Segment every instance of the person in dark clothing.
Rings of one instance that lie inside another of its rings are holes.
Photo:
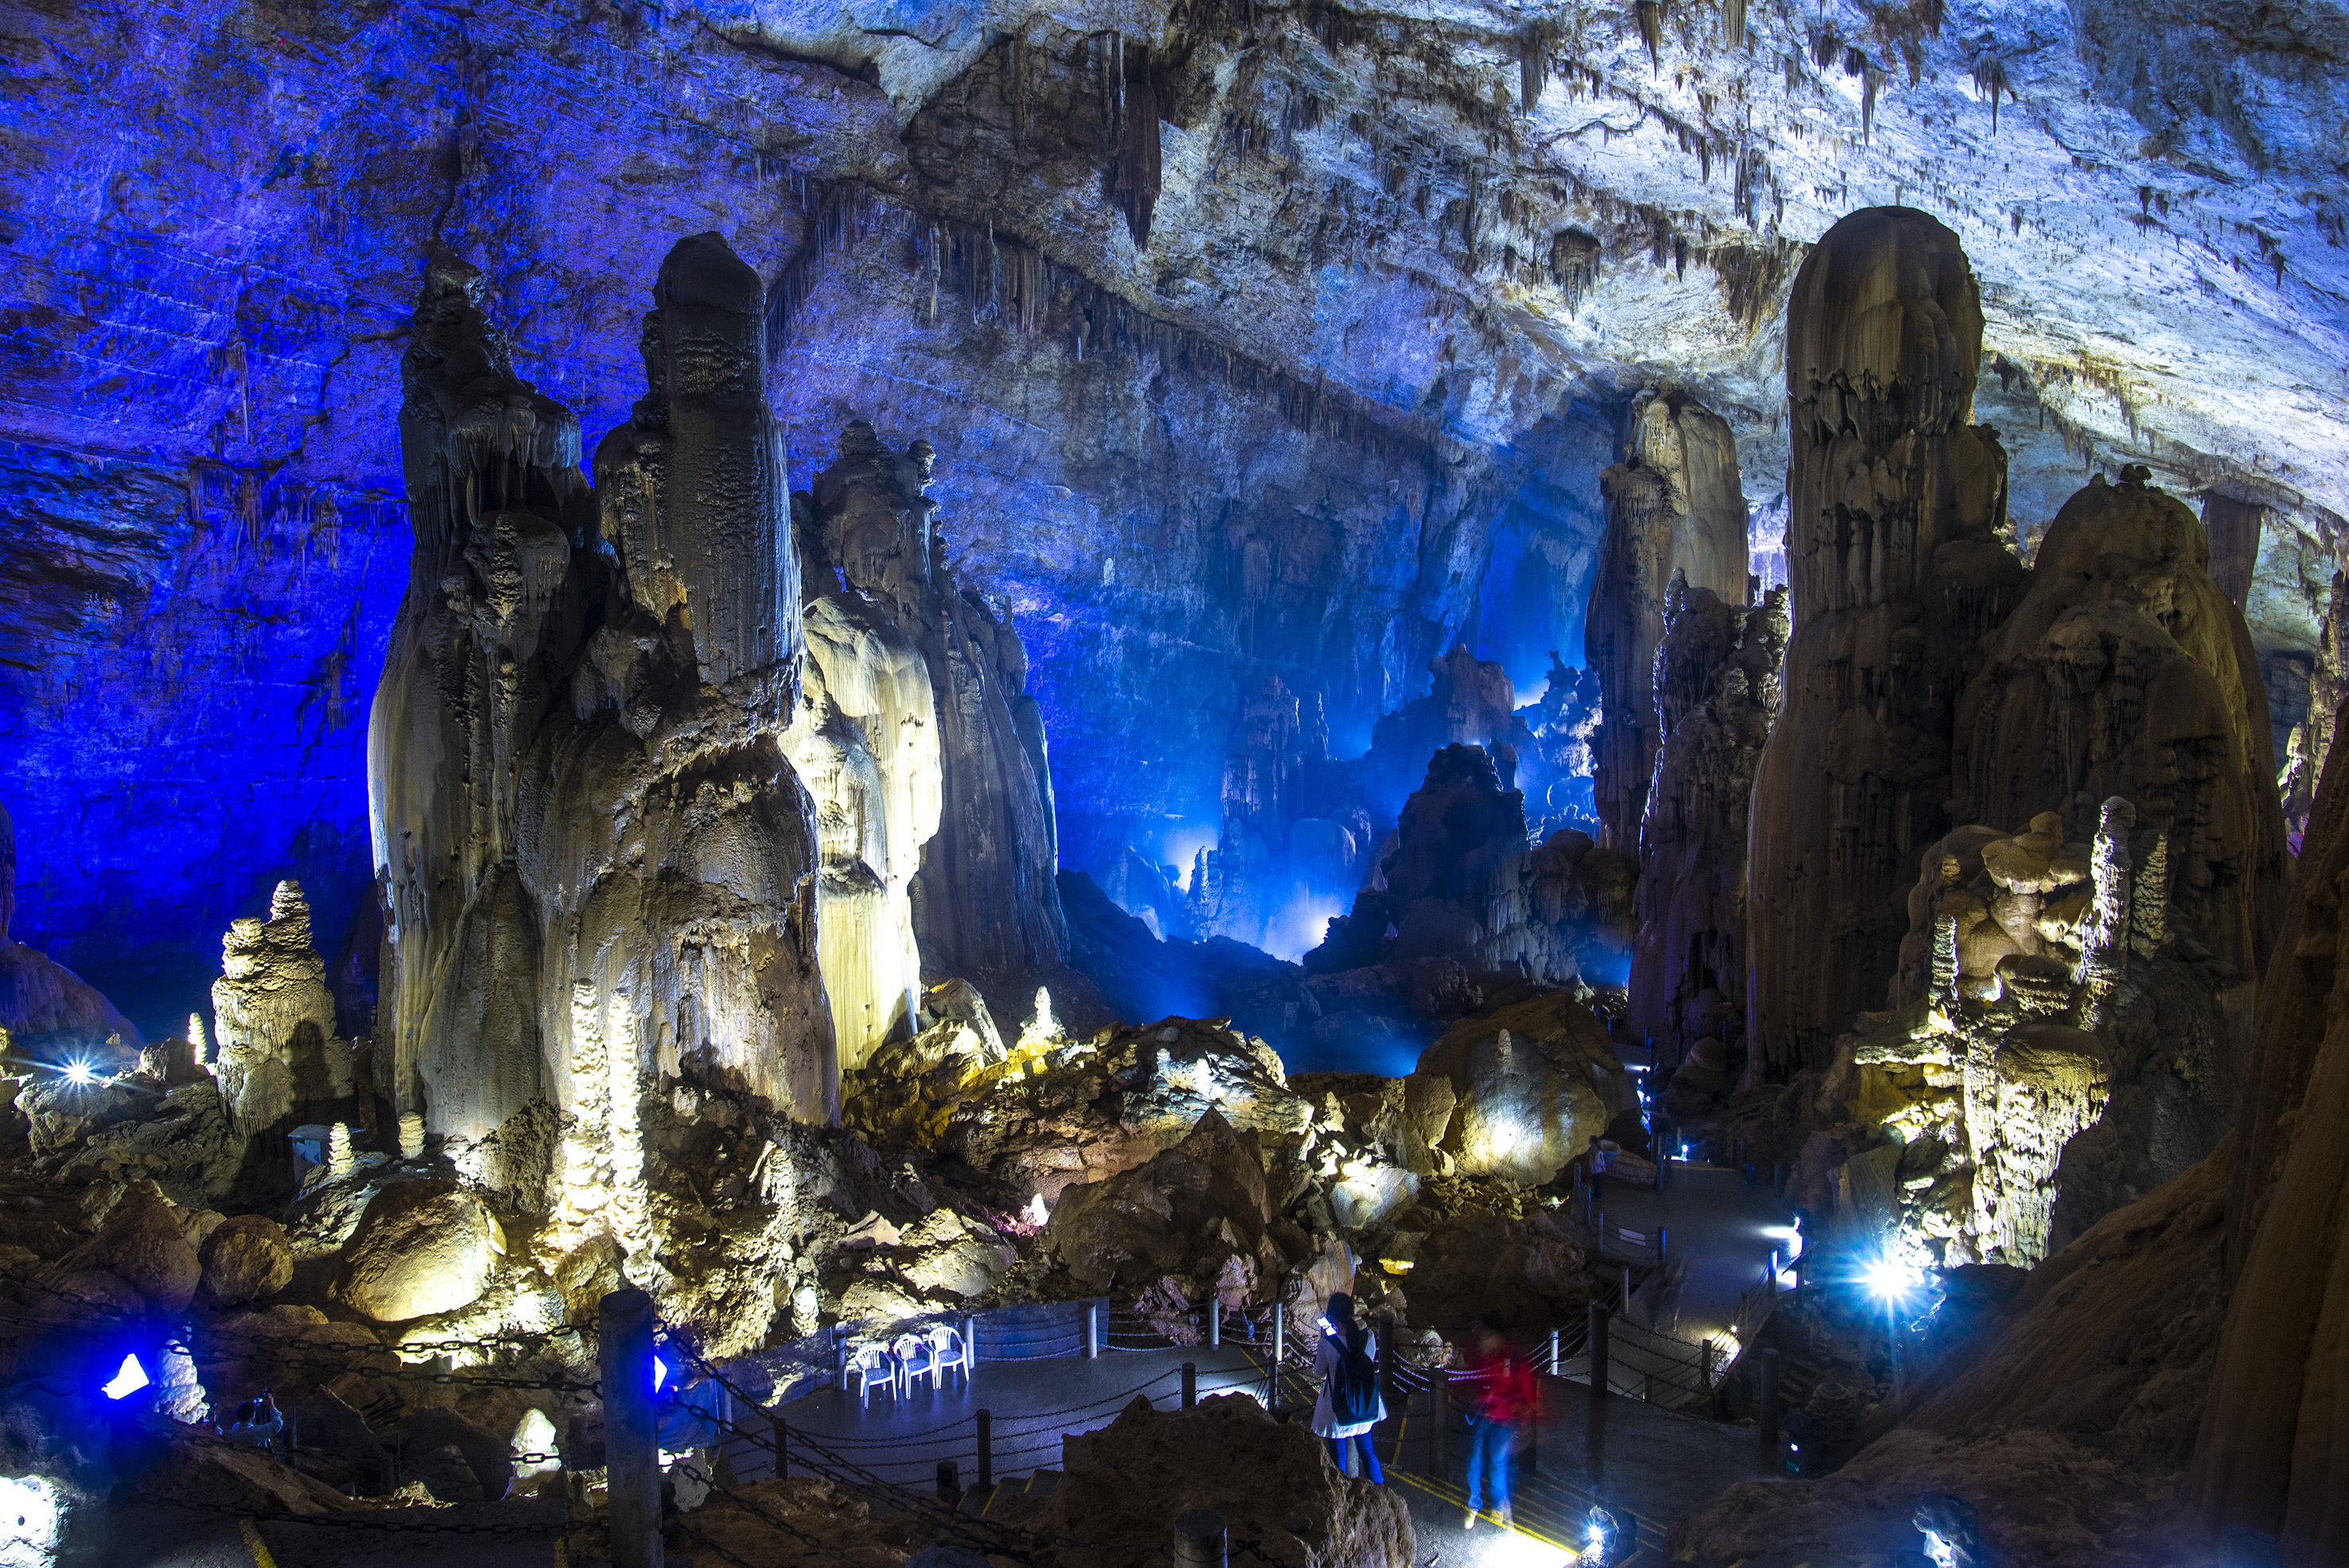
[[[1358,1445],[1363,1478],[1382,1485],[1383,1476],[1370,1434],[1387,1414],[1375,1373],[1377,1348],[1376,1336],[1356,1322],[1350,1296],[1333,1293],[1320,1324],[1321,1335],[1317,1349],[1315,1372],[1321,1387],[1313,1417],[1313,1431],[1327,1440],[1333,1461],[1341,1474],[1346,1472],[1349,1447]]]

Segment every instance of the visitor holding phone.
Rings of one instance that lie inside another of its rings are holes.
[[[1327,1440],[1331,1456],[1341,1475],[1347,1471],[1349,1445],[1359,1444],[1362,1477],[1382,1485],[1383,1476],[1370,1434],[1387,1415],[1377,1376],[1375,1336],[1355,1321],[1352,1299],[1345,1293],[1332,1293],[1321,1320],[1315,1370],[1320,1387],[1313,1419],[1313,1431]]]

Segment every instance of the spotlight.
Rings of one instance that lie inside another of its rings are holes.
[[[657,1394],[664,1387],[669,1375],[669,1371],[664,1360],[657,1355],[653,1358],[653,1389]]]
[[[101,1387],[109,1399],[118,1401],[139,1390],[149,1386],[150,1379],[134,1354],[127,1354],[114,1376]]]
[[[86,1086],[93,1082],[96,1076],[95,1068],[86,1060],[77,1059],[68,1063],[65,1070],[65,1075],[68,1083],[77,1086]]]
[[[1879,1256],[1865,1267],[1860,1277],[1867,1289],[1889,1305],[1898,1305],[1918,1288],[1920,1281],[1916,1270],[1889,1254]]]

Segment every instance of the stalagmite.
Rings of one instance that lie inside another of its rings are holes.
[[[580,473],[576,417],[521,382],[479,309],[479,275],[452,261],[435,265],[409,339],[402,433],[417,548],[369,728],[370,793],[388,918],[378,1071],[400,1116],[402,1149],[420,1148],[423,1132],[479,1141],[543,1099],[567,1117],[559,1170],[594,1167],[615,1205],[640,1202],[639,1098],[661,1079],[689,1078],[818,1122],[833,1116],[839,1076],[814,941],[816,836],[807,798],[780,742],[798,699],[799,597],[780,441],[765,400],[761,293],[756,275],[714,234],[683,240],[664,263],[643,337],[649,392],[599,447],[592,493]],[[557,1229],[576,1236],[582,1216],[566,1208]]]
[[[1663,735],[1640,827],[1641,877],[1636,896],[1640,922],[1629,989],[1634,1033],[1676,1049],[1703,1037],[1723,1044],[1742,1033],[1745,973],[1744,864],[1754,772],[1778,704],[1778,673],[1788,631],[1784,590],[1774,590],[1763,604],[1742,611],[1676,575],[1667,597],[1665,637],[1655,659],[1659,728]]]
[[[1026,688],[1027,659],[1016,631],[960,582],[946,562],[935,501],[926,494],[935,454],[925,441],[894,452],[862,421],[852,422],[840,437],[839,458],[814,481],[806,548],[838,570],[849,594],[871,607],[856,614],[887,620],[894,638],[918,649],[935,702],[935,741],[939,776],[935,833],[916,832],[907,846],[921,857],[909,888],[912,926],[925,975],[968,977],[1004,1001],[1020,985],[1059,971],[1067,941],[1053,875],[1058,854],[1041,711]]]
[[[1677,576],[1733,606],[1746,602],[1748,516],[1741,489],[1734,438],[1726,421],[1679,393],[1648,393],[1634,400],[1626,417],[1621,462],[1601,473],[1601,489],[1608,501],[1608,531],[1588,606],[1585,643],[1605,694],[1604,720],[1598,732],[1595,791],[1605,844],[1628,849],[1638,844],[1642,807],[1661,740],[1651,671],[1665,630],[1666,592]]]
[[[1959,701],[1953,760],[1955,808],[1962,819],[1998,822],[2049,808],[2070,816],[2085,802],[2117,796],[2133,803],[2137,825],[2165,834],[2168,917],[2245,975],[2255,975],[2271,948],[2287,872],[2265,691],[2244,617],[2212,577],[2203,528],[2180,502],[2147,483],[2144,470],[2127,468],[2116,486],[2097,477],[2066,504],[2045,532],[2021,604],[1982,647],[1982,665]],[[2074,832],[2094,831],[2094,821],[2078,820]]]
[[[1969,424],[1982,328],[1978,290],[1954,234],[1925,214],[1897,208],[1862,210],[1837,223],[1805,262],[1790,294],[1785,363],[1792,437],[1786,547],[1795,622],[1785,665],[1785,706],[1757,770],[1748,872],[1752,1046],[1779,1073],[1825,1064],[1836,1033],[1858,1011],[1879,1005],[1901,944],[1901,898],[1918,852],[1946,830],[1951,728],[1963,648],[2001,619],[2023,570],[1997,539],[2005,506],[2005,457],[1992,431]]]
[[[239,919],[223,939],[222,975],[212,988],[220,1054],[212,1067],[237,1129],[242,1134],[277,1129],[301,1107],[347,1099],[354,1092],[349,1046],[336,1037],[334,1003],[326,983],[325,964],[312,946],[309,909],[297,882],[280,882],[273,894],[268,919]]]

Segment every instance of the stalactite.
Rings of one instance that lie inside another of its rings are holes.
[[[1662,6],[1660,0],[1635,0],[1635,19],[1639,33],[1651,56],[1652,70],[1660,72],[1661,29]]]
[[[1744,49],[1747,41],[1746,0],[1723,0],[1722,14],[1722,40],[1724,47],[1733,50]]]

